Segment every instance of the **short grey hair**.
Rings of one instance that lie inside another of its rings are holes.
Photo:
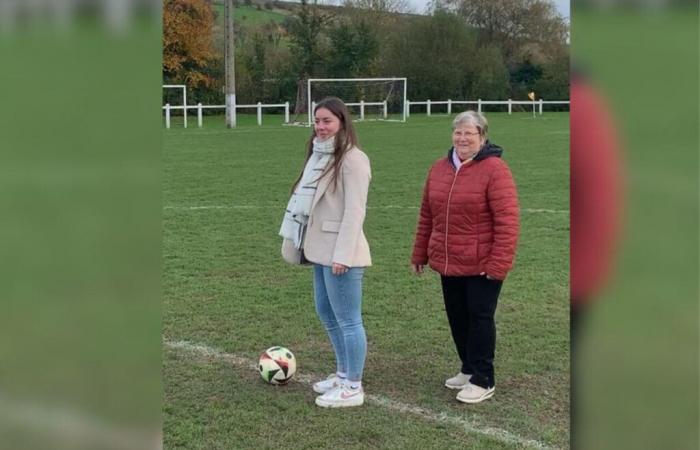
[[[469,110],[458,114],[453,121],[452,126],[453,130],[463,125],[470,125],[476,127],[482,137],[486,137],[488,132],[488,121],[482,113],[471,110]]]

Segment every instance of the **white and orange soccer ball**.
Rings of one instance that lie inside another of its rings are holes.
[[[287,348],[279,346],[273,346],[262,353],[259,359],[258,369],[263,379],[270,384],[279,385],[286,384],[294,375],[296,371],[296,360],[292,352]]]

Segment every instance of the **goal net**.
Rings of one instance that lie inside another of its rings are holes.
[[[406,118],[406,78],[357,78],[355,79],[308,79],[307,86],[308,123],[310,127],[313,122],[313,110],[316,104],[325,97],[333,96],[340,98],[348,107],[355,120],[377,120],[405,122]]]

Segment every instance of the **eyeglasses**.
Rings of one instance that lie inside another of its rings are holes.
[[[481,134],[477,131],[478,132],[462,132],[454,131],[454,134],[465,135],[470,136],[474,136],[479,135]]]

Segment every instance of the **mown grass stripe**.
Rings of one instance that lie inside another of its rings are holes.
[[[540,449],[553,449],[538,440],[527,439],[505,430],[480,424],[473,420],[445,413],[441,413],[409,404],[393,400],[385,396],[367,394],[366,398],[368,402],[391,411],[413,415],[430,422],[445,424],[461,429],[466,433],[481,435],[509,445]],[[206,345],[193,343],[183,340],[175,341],[165,339],[164,345],[173,350],[186,352],[196,356],[210,358],[239,367],[248,368],[252,370],[257,370],[257,363],[248,358],[224,352],[220,350]],[[314,382],[325,377],[312,374],[297,374],[293,381],[306,385],[310,385]]]
[[[167,205],[162,208],[166,210],[201,210],[218,209],[225,210],[229,209],[233,210],[238,209],[258,209],[271,208],[274,206],[256,205],[214,205],[192,206],[183,206]],[[569,214],[569,210],[533,208],[522,208],[520,212],[527,213],[540,213],[563,214]],[[419,206],[387,205],[381,206],[368,206],[368,209],[410,209],[415,210],[419,209]]]
[[[134,426],[121,425],[74,407],[64,405],[48,404],[43,400],[39,401],[16,398],[0,393],[0,422],[6,427],[15,428],[38,434],[55,443],[60,443],[71,446],[79,445],[87,448],[142,449],[161,449],[161,437],[160,427],[149,430]]]

